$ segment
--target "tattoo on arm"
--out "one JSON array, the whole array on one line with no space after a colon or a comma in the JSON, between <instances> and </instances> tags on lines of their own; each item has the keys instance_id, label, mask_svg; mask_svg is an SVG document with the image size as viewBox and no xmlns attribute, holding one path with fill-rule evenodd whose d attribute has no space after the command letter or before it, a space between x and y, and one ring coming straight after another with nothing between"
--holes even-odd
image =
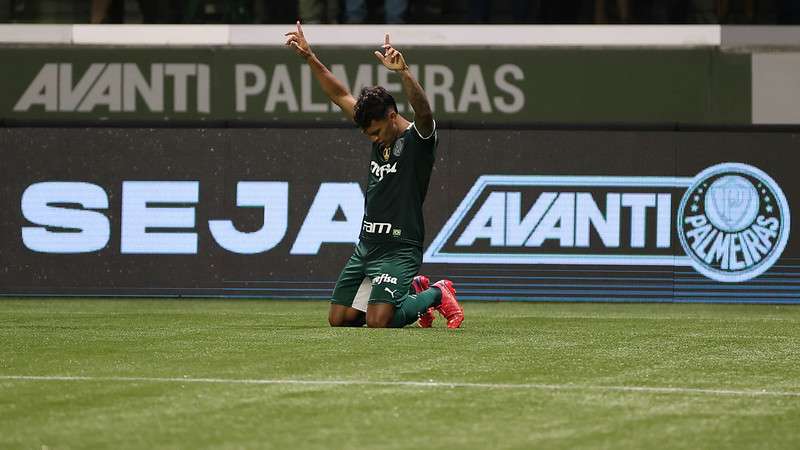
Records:
<instances>
[{"instance_id":1,"label":"tattoo on arm","mask_svg":"<svg viewBox=\"0 0 800 450\"><path fill-rule=\"evenodd\" d=\"M407 69L401 73L402 84L409 103L414 110L414 123L421 135L426 136L430 135L433 130L433 119L431 107L425 94L420 84L415 80Z\"/></svg>"}]
</instances>

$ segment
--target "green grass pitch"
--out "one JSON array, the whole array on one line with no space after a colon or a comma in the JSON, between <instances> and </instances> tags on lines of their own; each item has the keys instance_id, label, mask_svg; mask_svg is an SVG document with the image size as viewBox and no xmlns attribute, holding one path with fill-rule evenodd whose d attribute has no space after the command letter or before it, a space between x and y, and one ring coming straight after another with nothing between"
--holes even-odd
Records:
<instances>
[{"instance_id":1,"label":"green grass pitch","mask_svg":"<svg viewBox=\"0 0 800 450\"><path fill-rule=\"evenodd\" d=\"M406 328L397 330L331 329L326 324L327 303L244 300L41 300L1 299L0 304L0 449L179 449L389 449L678 448L695 449L744 448L795 449L800 447L800 310L799 306L467 303L463 329L446 330L440 317L433 329Z\"/></svg>"}]
</instances>

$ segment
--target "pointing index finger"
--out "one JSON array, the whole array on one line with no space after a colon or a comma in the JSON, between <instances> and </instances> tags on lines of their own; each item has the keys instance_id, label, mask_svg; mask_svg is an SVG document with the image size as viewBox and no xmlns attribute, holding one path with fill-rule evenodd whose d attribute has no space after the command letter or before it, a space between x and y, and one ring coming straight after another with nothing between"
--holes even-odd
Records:
<instances>
[{"instance_id":1,"label":"pointing index finger","mask_svg":"<svg viewBox=\"0 0 800 450\"><path fill-rule=\"evenodd\" d=\"M299 20L296 22L297 30L298 34L302 37L304 37L304 36L301 25L300 21Z\"/></svg>"},{"instance_id":2,"label":"pointing index finger","mask_svg":"<svg viewBox=\"0 0 800 450\"><path fill-rule=\"evenodd\" d=\"M388 32L386 33L385 34L385 39L384 46L388 46L391 45L390 42L390 36Z\"/></svg>"}]
</instances>

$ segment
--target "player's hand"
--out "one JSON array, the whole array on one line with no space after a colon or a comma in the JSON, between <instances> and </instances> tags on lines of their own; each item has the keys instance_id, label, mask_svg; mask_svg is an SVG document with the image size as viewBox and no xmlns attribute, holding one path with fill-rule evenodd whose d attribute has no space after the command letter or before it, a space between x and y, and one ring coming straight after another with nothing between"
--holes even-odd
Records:
<instances>
[{"instance_id":1,"label":"player's hand","mask_svg":"<svg viewBox=\"0 0 800 450\"><path fill-rule=\"evenodd\" d=\"M293 49L296 53L305 58L307 58L313 55L313 53L305 37L299 19L296 23L296 31L293 31L285 33L287 37L285 44Z\"/></svg>"},{"instance_id":2,"label":"player's hand","mask_svg":"<svg viewBox=\"0 0 800 450\"><path fill-rule=\"evenodd\" d=\"M387 34L386 32L384 44L382 46L384 53L376 51L374 53L378 60L388 69L394 71L400 71L408 69L407 65L402 54L391 46L390 39L388 32Z\"/></svg>"}]
</instances>

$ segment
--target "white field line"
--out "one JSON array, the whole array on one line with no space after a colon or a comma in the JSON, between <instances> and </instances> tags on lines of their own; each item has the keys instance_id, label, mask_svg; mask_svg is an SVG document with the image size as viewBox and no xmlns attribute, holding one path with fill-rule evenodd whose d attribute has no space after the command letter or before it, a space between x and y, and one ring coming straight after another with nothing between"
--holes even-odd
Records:
<instances>
[{"instance_id":1,"label":"white field line","mask_svg":"<svg viewBox=\"0 0 800 450\"><path fill-rule=\"evenodd\" d=\"M208 384L257 385L293 385L316 386L369 386L392 387L445 388L500 389L567 391L594 391L659 394L689 394L725 396L745 396L800 397L800 392L763 390L717 389L682 387L617 386L569 384L493 383L442 382L428 381L370 381L348 380L304 380L282 379L238 379L171 377L106 377L84 376L46 376L0 375L0 381L74 381L107 382L189 383Z\"/></svg>"}]
</instances>

